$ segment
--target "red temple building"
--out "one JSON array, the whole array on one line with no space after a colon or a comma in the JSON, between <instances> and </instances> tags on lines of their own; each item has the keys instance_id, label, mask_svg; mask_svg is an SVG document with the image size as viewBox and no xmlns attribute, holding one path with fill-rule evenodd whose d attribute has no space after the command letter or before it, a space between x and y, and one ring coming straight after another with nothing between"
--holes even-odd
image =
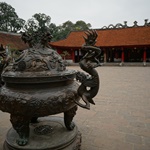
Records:
<instances>
[{"instance_id":1,"label":"red temple building","mask_svg":"<svg viewBox=\"0 0 150 150\"><path fill-rule=\"evenodd\" d=\"M20 34L12 33L4 32L0 31L0 54L4 52L5 50L7 54L13 56L11 57L15 57L16 53L16 52L21 51L27 48L28 46L22 41L21 36ZM0 56L0 62L2 58Z\"/></svg>"},{"instance_id":2,"label":"red temple building","mask_svg":"<svg viewBox=\"0 0 150 150\"><path fill-rule=\"evenodd\" d=\"M99 58L101 62L104 62L104 64L114 63L118 64L124 64L128 62L138 62L145 65L150 63L150 24L146 18L144 26L138 26L136 21L135 21L133 26L131 27L127 26L127 22L124 22L124 25L120 24L112 25L112 24L107 27L105 25L104 27L100 29L96 29L96 31L98 35L96 46L101 48L102 52L102 54ZM83 36L86 36L85 31L71 31L67 38L56 42L51 42L50 45L60 53L64 59L65 59L69 62L74 63L79 62L83 55L82 52L82 45L84 44L84 40ZM19 34L3 32L0 31L0 49L17 50L22 50L27 48L27 46L21 39L21 35Z\"/></svg>"},{"instance_id":3,"label":"red temple building","mask_svg":"<svg viewBox=\"0 0 150 150\"><path fill-rule=\"evenodd\" d=\"M22 50L26 48L27 48L27 46L21 39L21 35L16 33L12 33L4 32L0 31L0 41L1 47L2 45L5 49L18 50Z\"/></svg>"},{"instance_id":4,"label":"red temple building","mask_svg":"<svg viewBox=\"0 0 150 150\"><path fill-rule=\"evenodd\" d=\"M96 46L101 48L102 52L102 54L99 59L100 59L100 61L105 63L110 62L118 62L122 64L128 62L141 62L146 65L146 62L150 62L150 23L148 23L145 19L145 24L142 26L138 26L136 21L135 21L133 26L132 27L128 27L126 23L123 25L122 24L118 24L114 26L110 24L107 28L106 26L101 29L96 29L96 31L98 35ZM66 60L67 60L71 62L79 62L79 61L82 56L82 52L81 48L84 43L84 39L83 36L86 36L84 31L73 31L72 33L71 31L67 38L56 42L51 42L51 44L49 44L59 52L60 54L67 52L70 54L66 56Z\"/></svg>"}]
</instances>

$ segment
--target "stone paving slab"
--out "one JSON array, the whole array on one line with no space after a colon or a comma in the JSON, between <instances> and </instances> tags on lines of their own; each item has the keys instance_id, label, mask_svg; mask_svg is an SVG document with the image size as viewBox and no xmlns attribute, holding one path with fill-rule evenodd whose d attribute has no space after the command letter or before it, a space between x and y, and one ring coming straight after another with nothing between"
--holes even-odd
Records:
<instances>
[{"instance_id":1,"label":"stone paving slab","mask_svg":"<svg viewBox=\"0 0 150 150\"><path fill-rule=\"evenodd\" d=\"M77 125L79 129L82 134L82 150L150 150L150 71L149 67L99 67L97 69L99 73L101 81L101 86L98 95L94 98L96 105L92 105L90 110L79 108L75 117L74 116L74 121ZM0 111L0 150L2 150L2 147L7 131L11 126L9 119L9 114ZM78 66L68 67L72 69L80 70Z\"/></svg>"}]
</instances>

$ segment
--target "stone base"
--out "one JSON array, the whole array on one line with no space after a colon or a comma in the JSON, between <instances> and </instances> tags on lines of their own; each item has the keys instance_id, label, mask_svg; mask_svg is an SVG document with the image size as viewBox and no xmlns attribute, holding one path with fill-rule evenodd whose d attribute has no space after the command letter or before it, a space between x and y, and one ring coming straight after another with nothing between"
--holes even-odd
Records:
<instances>
[{"instance_id":1,"label":"stone base","mask_svg":"<svg viewBox=\"0 0 150 150\"><path fill-rule=\"evenodd\" d=\"M38 119L39 123L33 124L30 125L30 133L29 142L27 145L23 146L21 146L17 145L16 141L18 137L18 135L14 129L12 128L8 131L4 145L3 150L80 150L81 148L81 134L78 130L77 126L75 126L74 130L70 131L67 130L64 125L63 118L59 117L44 117Z\"/></svg>"}]
</instances>

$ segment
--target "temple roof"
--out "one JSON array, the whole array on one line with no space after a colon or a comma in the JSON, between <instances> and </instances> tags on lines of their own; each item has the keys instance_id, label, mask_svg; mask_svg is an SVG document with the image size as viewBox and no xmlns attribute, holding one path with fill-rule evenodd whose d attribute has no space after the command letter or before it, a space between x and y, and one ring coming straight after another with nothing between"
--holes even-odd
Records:
<instances>
[{"instance_id":1,"label":"temple roof","mask_svg":"<svg viewBox=\"0 0 150 150\"><path fill-rule=\"evenodd\" d=\"M9 46L10 49L22 50L27 48L28 46L22 41L21 36L20 34L12 33L4 32L0 31L0 44L2 44L5 48L5 46Z\"/></svg>"},{"instance_id":2,"label":"temple roof","mask_svg":"<svg viewBox=\"0 0 150 150\"><path fill-rule=\"evenodd\" d=\"M142 26L138 27L121 28L111 29L97 29L98 36L96 46L105 47L125 46L143 46L145 45L150 46L150 27ZM84 40L83 36L86 36L84 32L86 31L74 31L70 33L66 39L55 42L50 42L51 46L56 47L70 47L79 48L84 44Z\"/></svg>"}]
</instances>

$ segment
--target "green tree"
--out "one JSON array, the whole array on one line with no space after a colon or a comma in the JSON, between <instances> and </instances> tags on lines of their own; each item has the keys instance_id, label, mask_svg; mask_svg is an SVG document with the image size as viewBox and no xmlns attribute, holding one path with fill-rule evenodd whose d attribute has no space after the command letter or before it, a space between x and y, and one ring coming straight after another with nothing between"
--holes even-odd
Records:
<instances>
[{"instance_id":1,"label":"green tree","mask_svg":"<svg viewBox=\"0 0 150 150\"><path fill-rule=\"evenodd\" d=\"M26 42L24 43L28 43L30 47L37 46L41 45L45 47L45 46L47 47L50 45L48 44L51 40L52 36L52 31L54 35L54 33L56 26L55 24L51 24L50 21L51 21L51 17L43 13L37 13L33 15L31 19L28 19L28 20L24 26L23 30L26 32L22 33L22 39Z\"/></svg>"},{"instance_id":2,"label":"green tree","mask_svg":"<svg viewBox=\"0 0 150 150\"><path fill-rule=\"evenodd\" d=\"M33 15L31 19L28 19L28 20L24 26L24 30L27 31L29 32L27 33L31 33L31 34L36 31L36 32L43 31L43 32L49 30L50 30L50 25L51 17L46 15L47 14L41 13L37 13Z\"/></svg>"},{"instance_id":3,"label":"green tree","mask_svg":"<svg viewBox=\"0 0 150 150\"><path fill-rule=\"evenodd\" d=\"M69 32L73 30L73 28L74 24L70 21L67 21L61 25L55 27L55 34L53 34L53 41L55 41L63 39L67 36Z\"/></svg>"},{"instance_id":4,"label":"green tree","mask_svg":"<svg viewBox=\"0 0 150 150\"><path fill-rule=\"evenodd\" d=\"M86 24L84 21L80 20L81 21L77 21L74 25L74 30L88 30L91 26L91 24L90 23Z\"/></svg>"},{"instance_id":5,"label":"green tree","mask_svg":"<svg viewBox=\"0 0 150 150\"><path fill-rule=\"evenodd\" d=\"M90 29L91 25L90 23L87 24L83 21L77 21L74 25L71 21L67 21L61 25L55 28L57 28L57 31L54 36L53 40L55 41L60 40L66 38L68 34L72 31L86 30Z\"/></svg>"},{"instance_id":6,"label":"green tree","mask_svg":"<svg viewBox=\"0 0 150 150\"><path fill-rule=\"evenodd\" d=\"M24 20L18 17L17 13L16 13L14 8L10 5L4 2L0 2L0 31L12 32L16 32L15 33L21 30L25 22Z\"/></svg>"},{"instance_id":7,"label":"green tree","mask_svg":"<svg viewBox=\"0 0 150 150\"><path fill-rule=\"evenodd\" d=\"M66 22L62 24L61 28L63 29L61 30L73 30L74 28L74 24L70 21L66 21Z\"/></svg>"},{"instance_id":8,"label":"green tree","mask_svg":"<svg viewBox=\"0 0 150 150\"><path fill-rule=\"evenodd\" d=\"M59 26L55 26L57 25L53 23L51 23L49 27L50 27L50 33L51 33L53 37L52 40L53 40L57 39L59 34L58 35L59 30Z\"/></svg>"}]
</instances>

